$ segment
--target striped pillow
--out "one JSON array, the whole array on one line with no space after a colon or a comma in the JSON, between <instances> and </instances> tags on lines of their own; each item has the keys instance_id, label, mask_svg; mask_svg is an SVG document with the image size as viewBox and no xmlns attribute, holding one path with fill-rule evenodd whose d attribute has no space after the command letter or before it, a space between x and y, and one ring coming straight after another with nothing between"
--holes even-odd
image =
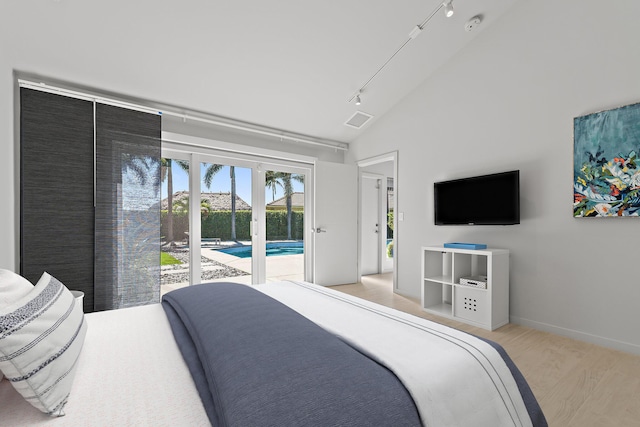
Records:
<instances>
[{"instance_id":1,"label":"striped pillow","mask_svg":"<svg viewBox=\"0 0 640 427\"><path fill-rule=\"evenodd\" d=\"M8 305L27 294L33 289L33 285L29 281L17 274L9 270L0 269L0 309L4 306ZM0 382L4 377L1 369L0 368Z\"/></svg>"},{"instance_id":2,"label":"striped pillow","mask_svg":"<svg viewBox=\"0 0 640 427\"><path fill-rule=\"evenodd\" d=\"M33 285L27 280L21 276L11 271L3 269L0 269L0 308L1 308L10 304L22 297L26 295L33 290Z\"/></svg>"},{"instance_id":3,"label":"striped pillow","mask_svg":"<svg viewBox=\"0 0 640 427\"><path fill-rule=\"evenodd\" d=\"M68 399L87 328L82 308L75 300L70 291L60 282L45 272L31 292L10 304L0 307L0 369L18 392L30 403L41 411L53 416L64 416L63 408Z\"/></svg>"}]
</instances>

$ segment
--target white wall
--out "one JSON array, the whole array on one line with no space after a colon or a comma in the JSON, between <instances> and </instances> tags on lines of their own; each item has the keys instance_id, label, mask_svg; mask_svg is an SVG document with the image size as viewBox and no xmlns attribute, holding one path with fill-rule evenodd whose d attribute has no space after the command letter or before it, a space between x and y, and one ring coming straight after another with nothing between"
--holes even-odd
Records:
<instances>
[{"instance_id":1,"label":"white wall","mask_svg":"<svg viewBox=\"0 0 640 427\"><path fill-rule=\"evenodd\" d=\"M345 151L339 150L286 140L280 140L279 138L258 136L254 134L246 132L231 131L224 128L216 128L210 125L187 121L183 122L180 118L164 116L162 124L163 131L180 134L188 135L212 140L211 148L216 148L215 141L222 141L226 143L237 144L242 146L257 147L263 149L285 153L297 154L309 157L314 157L322 161L343 163Z\"/></svg>"},{"instance_id":2,"label":"white wall","mask_svg":"<svg viewBox=\"0 0 640 427\"><path fill-rule=\"evenodd\" d=\"M576 219L572 218L573 144L573 117L640 101L640 55L638 50L640 1L626 0L604 3L598 0L538 0L519 2L500 20L484 31L479 37L357 140L347 158L354 161L394 150L399 150L399 173L397 187L399 212L404 212L404 221L398 223L399 291L415 296L420 296L420 246L451 241L481 242L511 250L511 282L510 311L512 321L640 354L637 307L640 300L640 276L638 272L638 243L640 236L640 219ZM514 226L433 226L433 181L502 171L520 168L522 224Z\"/></svg>"},{"instance_id":3,"label":"white wall","mask_svg":"<svg viewBox=\"0 0 640 427\"><path fill-rule=\"evenodd\" d=\"M14 98L11 69L8 65L5 57L0 50L0 144L2 156L0 156L0 199L2 203L0 210L0 268L17 271L18 264L17 249L16 245L18 232L17 222L18 214L15 201L19 192L17 185L16 175L18 170L18 162L16 153L19 151L14 140L14 121L13 106Z\"/></svg>"},{"instance_id":4,"label":"white wall","mask_svg":"<svg viewBox=\"0 0 640 427\"><path fill-rule=\"evenodd\" d=\"M383 175L387 178L393 178L393 161L386 161L384 162L366 166L361 168L362 173L363 172L375 173L378 174ZM383 184L386 185L386 183Z\"/></svg>"}]
</instances>

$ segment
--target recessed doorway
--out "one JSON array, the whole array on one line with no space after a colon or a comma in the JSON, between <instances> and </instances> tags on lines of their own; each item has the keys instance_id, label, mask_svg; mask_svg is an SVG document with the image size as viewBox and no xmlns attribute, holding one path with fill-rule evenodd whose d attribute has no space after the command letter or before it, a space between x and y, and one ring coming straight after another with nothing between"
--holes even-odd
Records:
<instances>
[{"instance_id":1,"label":"recessed doorway","mask_svg":"<svg viewBox=\"0 0 640 427\"><path fill-rule=\"evenodd\" d=\"M370 275L388 273L392 276L394 291L397 287L397 239L394 231L396 227L397 219L394 214L397 210L396 184L397 180L397 152L366 159L358 162L359 176L359 277Z\"/></svg>"}]
</instances>

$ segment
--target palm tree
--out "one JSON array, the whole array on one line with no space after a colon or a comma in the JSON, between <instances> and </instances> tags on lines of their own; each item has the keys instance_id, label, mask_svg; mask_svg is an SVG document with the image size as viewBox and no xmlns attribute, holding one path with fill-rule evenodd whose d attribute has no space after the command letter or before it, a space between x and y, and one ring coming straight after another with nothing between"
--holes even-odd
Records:
<instances>
[{"instance_id":1,"label":"palm tree","mask_svg":"<svg viewBox=\"0 0 640 427\"><path fill-rule=\"evenodd\" d=\"M278 186L282 187L282 184L279 179L279 174L278 172L270 171L266 171L265 174L265 185L266 187L271 189L272 191L272 201L274 201L276 192Z\"/></svg>"},{"instance_id":2,"label":"palm tree","mask_svg":"<svg viewBox=\"0 0 640 427\"><path fill-rule=\"evenodd\" d=\"M157 172L157 159L150 156L141 155L130 153L121 153L121 161L123 175L130 173L137 178L141 185L145 185L148 178L155 178L153 184L156 188L160 185L157 181L157 176L152 175ZM164 166L163 162L160 166Z\"/></svg>"},{"instance_id":3,"label":"palm tree","mask_svg":"<svg viewBox=\"0 0 640 427\"><path fill-rule=\"evenodd\" d=\"M235 170L235 166L230 166L231 193L231 239L235 241L236 239L236 189Z\"/></svg>"},{"instance_id":4,"label":"palm tree","mask_svg":"<svg viewBox=\"0 0 640 427\"><path fill-rule=\"evenodd\" d=\"M205 173L203 177L203 181L209 190L210 188L212 183L213 177L224 167L222 166L224 165L203 163L203 166L207 167L206 168Z\"/></svg>"},{"instance_id":5,"label":"palm tree","mask_svg":"<svg viewBox=\"0 0 640 427\"><path fill-rule=\"evenodd\" d=\"M189 206L190 202L188 196L176 201L173 204L173 211L181 213L189 213ZM203 198L201 199L200 208L201 216L206 217L211 213L212 209L211 205L208 200Z\"/></svg>"},{"instance_id":6,"label":"palm tree","mask_svg":"<svg viewBox=\"0 0 640 427\"><path fill-rule=\"evenodd\" d=\"M294 192L293 190L292 179L301 183L304 183L304 176L288 173L280 172L276 174L278 174L282 182L282 187L283 187L286 199L287 219L287 239L290 240L292 239L292 223L292 196Z\"/></svg>"},{"instance_id":7,"label":"palm tree","mask_svg":"<svg viewBox=\"0 0 640 427\"><path fill-rule=\"evenodd\" d=\"M189 162L184 160L176 160L165 158L161 158L161 181L163 182L167 180L168 207L167 212L167 230L166 243L170 244L174 241L173 230L173 180L172 167L174 160L184 171L189 172Z\"/></svg>"},{"instance_id":8,"label":"palm tree","mask_svg":"<svg viewBox=\"0 0 640 427\"><path fill-rule=\"evenodd\" d=\"M229 166L230 173L231 187L231 239L235 241L236 239L236 189L235 166ZM206 164L205 162L206 167L205 176L204 174L203 181L209 190L210 189L214 175L222 169L224 165L214 164Z\"/></svg>"}]
</instances>

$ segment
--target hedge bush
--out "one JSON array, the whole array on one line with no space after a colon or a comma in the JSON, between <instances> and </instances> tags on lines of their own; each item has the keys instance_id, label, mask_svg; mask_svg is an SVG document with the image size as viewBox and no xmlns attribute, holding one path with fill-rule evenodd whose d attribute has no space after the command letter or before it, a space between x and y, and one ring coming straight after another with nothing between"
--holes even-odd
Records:
<instances>
[{"instance_id":1,"label":"hedge bush","mask_svg":"<svg viewBox=\"0 0 640 427\"><path fill-rule=\"evenodd\" d=\"M286 211L266 211L266 240L283 240L287 239L287 215ZM304 237L303 228L304 213L298 212L292 211L291 232L291 238L294 240L303 240Z\"/></svg>"},{"instance_id":2,"label":"hedge bush","mask_svg":"<svg viewBox=\"0 0 640 427\"><path fill-rule=\"evenodd\" d=\"M223 240L231 240L231 211L213 211L202 218L202 238L219 238ZM287 240L287 211L266 211L266 240ZM236 240L251 240L250 232L251 210L238 210L236 214ZM189 230L188 212L173 212L173 228L174 240L182 240L187 237L185 233ZM303 240L304 236L303 229L304 213L293 211L292 216L292 240ZM162 237L167 237L167 211L161 211L161 233Z\"/></svg>"},{"instance_id":3,"label":"hedge bush","mask_svg":"<svg viewBox=\"0 0 640 427\"><path fill-rule=\"evenodd\" d=\"M231 240L231 211L215 211L202 218L202 228L201 232L203 238L219 238L223 240ZM251 240L250 234L251 210L236 211L236 240Z\"/></svg>"}]
</instances>

